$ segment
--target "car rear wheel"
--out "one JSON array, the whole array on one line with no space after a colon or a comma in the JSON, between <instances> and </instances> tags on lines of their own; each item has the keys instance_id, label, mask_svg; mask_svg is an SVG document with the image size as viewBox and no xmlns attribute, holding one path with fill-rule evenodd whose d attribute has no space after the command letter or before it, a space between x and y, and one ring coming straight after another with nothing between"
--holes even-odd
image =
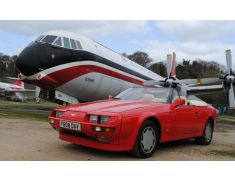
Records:
<instances>
[{"instance_id":1,"label":"car rear wheel","mask_svg":"<svg viewBox=\"0 0 235 180\"><path fill-rule=\"evenodd\" d=\"M156 147L158 145L159 139L158 129L155 124L151 121L148 120L143 123L138 132L137 135L134 147L132 152L136 157L141 158L147 158L151 156L153 154Z\"/></svg>"},{"instance_id":2,"label":"car rear wheel","mask_svg":"<svg viewBox=\"0 0 235 180\"><path fill-rule=\"evenodd\" d=\"M206 124L205 123L204 133L203 131L203 136L195 138L196 143L200 145L209 145L211 143L213 135L213 124L212 120L208 120Z\"/></svg>"}]
</instances>

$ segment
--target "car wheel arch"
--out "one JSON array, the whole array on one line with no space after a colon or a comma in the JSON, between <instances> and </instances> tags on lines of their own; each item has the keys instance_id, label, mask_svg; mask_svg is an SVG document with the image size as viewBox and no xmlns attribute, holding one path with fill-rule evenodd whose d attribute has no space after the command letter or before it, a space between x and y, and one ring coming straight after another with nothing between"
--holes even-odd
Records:
<instances>
[{"instance_id":1,"label":"car wheel arch","mask_svg":"<svg viewBox=\"0 0 235 180\"><path fill-rule=\"evenodd\" d=\"M214 128L215 122L214 118L211 116L208 117L206 122L209 121L213 122L212 123L212 127Z\"/></svg>"},{"instance_id":2,"label":"car wheel arch","mask_svg":"<svg viewBox=\"0 0 235 180\"><path fill-rule=\"evenodd\" d=\"M150 116L147 116L143 118L139 118L138 124L135 130L134 136L135 135L133 139L134 140L133 143L134 144L137 134L141 126L144 122L148 120L153 122L157 127L158 128L159 142L161 141L161 124L157 117L155 116L157 115L152 116L154 115Z\"/></svg>"},{"instance_id":3,"label":"car wheel arch","mask_svg":"<svg viewBox=\"0 0 235 180\"><path fill-rule=\"evenodd\" d=\"M148 120L152 121L156 126L158 130L159 140L160 143L161 139L161 131L162 127L161 129L161 124L159 120L155 117L151 116L152 117L147 117L149 118L145 119L145 121Z\"/></svg>"},{"instance_id":4,"label":"car wheel arch","mask_svg":"<svg viewBox=\"0 0 235 180\"><path fill-rule=\"evenodd\" d=\"M215 120L212 116L208 116L208 118L206 119L204 124L201 130L201 134L205 133L204 132L205 126L208 121L210 121L212 124L212 128L214 128L215 124Z\"/></svg>"}]
</instances>

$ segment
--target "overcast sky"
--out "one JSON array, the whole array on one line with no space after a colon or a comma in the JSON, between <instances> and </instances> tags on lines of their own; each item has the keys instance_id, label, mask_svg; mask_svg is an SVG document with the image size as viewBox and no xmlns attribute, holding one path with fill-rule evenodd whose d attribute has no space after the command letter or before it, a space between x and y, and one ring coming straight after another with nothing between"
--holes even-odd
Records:
<instances>
[{"instance_id":1,"label":"overcast sky","mask_svg":"<svg viewBox=\"0 0 235 180\"><path fill-rule=\"evenodd\" d=\"M60 30L69 31L82 34L97 41L119 53L132 53L136 51L145 51L156 61L166 60L166 54L175 51L177 55L177 61L180 62L183 58L192 60L198 58L209 61L213 60L225 64L225 49L230 49L234 50L233 54L235 55L235 21L0 21L0 52L10 55L17 54L29 43L37 36L44 32L56 30Z\"/></svg>"}]
</instances>

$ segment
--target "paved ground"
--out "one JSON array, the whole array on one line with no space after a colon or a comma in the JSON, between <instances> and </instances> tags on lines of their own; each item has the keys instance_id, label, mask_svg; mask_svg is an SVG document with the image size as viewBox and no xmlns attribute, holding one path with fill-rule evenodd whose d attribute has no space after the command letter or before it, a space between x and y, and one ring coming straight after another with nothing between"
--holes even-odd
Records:
<instances>
[{"instance_id":1,"label":"paved ground","mask_svg":"<svg viewBox=\"0 0 235 180\"><path fill-rule=\"evenodd\" d=\"M61 141L58 138L58 133L50 127L47 122L29 120L17 118L0 118L0 160L137 160L128 153L124 152L109 152L103 151L82 147ZM223 127L220 126L215 132L212 144L208 146L196 146L192 140L174 142L162 144L151 158L144 160L235 160L235 156L229 156L219 155L211 152L215 150L219 151L223 150L224 151L235 152L235 128Z\"/></svg>"}]
</instances>

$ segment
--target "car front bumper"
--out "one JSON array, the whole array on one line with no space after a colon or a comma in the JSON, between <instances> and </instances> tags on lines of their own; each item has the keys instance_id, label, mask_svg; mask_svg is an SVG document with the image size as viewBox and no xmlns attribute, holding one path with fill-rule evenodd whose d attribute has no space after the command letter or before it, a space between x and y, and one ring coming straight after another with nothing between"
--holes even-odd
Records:
<instances>
[{"instance_id":1,"label":"car front bumper","mask_svg":"<svg viewBox=\"0 0 235 180\"><path fill-rule=\"evenodd\" d=\"M64 141L79 145L97 149L111 151L131 151L133 147L119 144L120 124L115 125L99 124L98 125L85 122L81 122L70 120L67 121L71 122L80 123L81 125L81 131L77 131L65 129L60 127L60 120L66 121L65 120L56 118L54 117L49 117L50 121L51 119L50 125L59 132L59 139L63 140ZM110 127L115 128L115 132L94 132L94 131L92 127L94 126L105 127Z\"/></svg>"}]
</instances>

